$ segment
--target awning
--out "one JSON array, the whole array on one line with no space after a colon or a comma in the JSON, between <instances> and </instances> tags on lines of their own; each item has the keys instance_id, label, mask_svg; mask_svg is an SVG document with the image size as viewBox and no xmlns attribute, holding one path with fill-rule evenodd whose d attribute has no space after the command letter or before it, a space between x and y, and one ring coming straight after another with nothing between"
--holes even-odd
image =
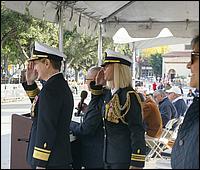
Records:
<instances>
[{"instance_id":1,"label":"awning","mask_svg":"<svg viewBox=\"0 0 200 170\"><path fill-rule=\"evenodd\" d=\"M62 6L64 12L63 13L63 17L64 25L65 29L71 30L75 24L77 25L78 31L84 33L91 35L95 34L99 31L98 24L101 23L102 25L102 32L103 36L107 36L112 37L116 33L119 28L124 27L128 32L131 37L144 38L152 37L156 37L163 28L168 28L172 33L175 37L190 38L199 33L199 1L5 1L6 7L16 11L24 14L28 12L33 16L37 18L44 19L51 22L58 22L59 18L59 12Z\"/></svg>"}]
</instances>

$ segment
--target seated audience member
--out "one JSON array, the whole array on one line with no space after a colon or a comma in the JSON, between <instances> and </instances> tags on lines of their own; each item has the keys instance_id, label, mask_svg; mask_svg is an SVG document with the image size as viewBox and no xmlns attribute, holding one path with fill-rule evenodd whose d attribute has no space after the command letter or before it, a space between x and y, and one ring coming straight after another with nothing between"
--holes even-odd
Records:
<instances>
[{"instance_id":1,"label":"seated audience member","mask_svg":"<svg viewBox=\"0 0 200 170\"><path fill-rule=\"evenodd\" d=\"M184 95L183 88L182 90L182 85L177 86L180 88L182 96Z\"/></svg>"},{"instance_id":2,"label":"seated audience member","mask_svg":"<svg viewBox=\"0 0 200 170\"><path fill-rule=\"evenodd\" d=\"M195 96L198 97L199 97L199 90L196 88L194 91Z\"/></svg>"},{"instance_id":3,"label":"seated audience member","mask_svg":"<svg viewBox=\"0 0 200 170\"><path fill-rule=\"evenodd\" d=\"M153 93L154 98L156 102L159 106L159 112L160 110L163 125L163 129L165 126L168 122L170 120L176 117L177 113L176 109L172 103L166 95L166 93L161 89L157 90Z\"/></svg>"},{"instance_id":4,"label":"seated audience member","mask_svg":"<svg viewBox=\"0 0 200 170\"><path fill-rule=\"evenodd\" d=\"M153 97L149 96L145 97L142 93L138 93L140 97L142 102L143 112L143 120L146 133L148 136L153 137L159 138L162 132L162 120L160 112L158 107L155 102L152 98Z\"/></svg>"},{"instance_id":5,"label":"seated audience member","mask_svg":"<svg viewBox=\"0 0 200 170\"><path fill-rule=\"evenodd\" d=\"M174 86L168 90L166 90L169 99L175 107L177 111L176 119L177 118L181 117L179 116L184 116L185 113L187 109L187 106L182 96L182 93L180 88L176 86Z\"/></svg>"},{"instance_id":6,"label":"seated audience member","mask_svg":"<svg viewBox=\"0 0 200 170\"><path fill-rule=\"evenodd\" d=\"M189 89L189 91L187 95L187 100L186 101L188 107L191 103L192 103L193 99L195 96L195 95L192 91L192 89Z\"/></svg>"}]
</instances>

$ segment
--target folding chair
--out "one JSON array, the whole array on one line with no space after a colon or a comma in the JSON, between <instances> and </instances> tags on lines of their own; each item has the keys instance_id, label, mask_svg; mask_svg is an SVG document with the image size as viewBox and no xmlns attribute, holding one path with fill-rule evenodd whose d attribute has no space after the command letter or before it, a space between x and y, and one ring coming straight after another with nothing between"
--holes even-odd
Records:
<instances>
[{"instance_id":1,"label":"folding chair","mask_svg":"<svg viewBox=\"0 0 200 170\"><path fill-rule=\"evenodd\" d=\"M158 142L159 140L159 138L151 137L145 134L145 139L147 147L151 149L147 155L146 156L146 161L147 161L153 156L154 148Z\"/></svg>"},{"instance_id":2,"label":"folding chair","mask_svg":"<svg viewBox=\"0 0 200 170\"><path fill-rule=\"evenodd\" d=\"M175 123L179 123L179 119L176 118L169 120L165 127L164 129L163 127L163 131L160 137L158 138L156 138L150 137L146 135L145 139L146 141L147 146L152 150L147 154L146 159L147 160L148 160L154 156L154 158L159 157L162 159L164 159L162 155L161 156L161 151L162 153L164 149L169 148L168 143L172 138L172 136L175 136L174 133L177 132L176 127L172 132L172 128ZM177 127L179 127L178 125Z\"/></svg>"}]
</instances>

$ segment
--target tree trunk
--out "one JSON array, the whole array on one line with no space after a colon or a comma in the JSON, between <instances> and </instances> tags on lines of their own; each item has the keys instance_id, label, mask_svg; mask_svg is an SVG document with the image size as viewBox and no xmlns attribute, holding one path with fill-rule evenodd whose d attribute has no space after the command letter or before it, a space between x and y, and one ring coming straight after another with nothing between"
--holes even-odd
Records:
<instances>
[{"instance_id":1,"label":"tree trunk","mask_svg":"<svg viewBox=\"0 0 200 170\"><path fill-rule=\"evenodd\" d=\"M79 72L76 68L75 70L75 81L78 82L78 74Z\"/></svg>"},{"instance_id":2,"label":"tree trunk","mask_svg":"<svg viewBox=\"0 0 200 170\"><path fill-rule=\"evenodd\" d=\"M5 42L9 37L13 35L14 36L16 34L17 30L18 29L14 28L12 29L4 35L3 36L2 38L1 36L1 48L2 48Z\"/></svg>"},{"instance_id":3,"label":"tree trunk","mask_svg":"<svg viewBox=\"0 0 200 170\"><path fill-rule=\"evenodd\" d=\"M68 77L65 75L67 75L66 72L66 68L67 66L66 61L63 61L63 73L64 77L68 80Z\"/></svg>"}]
</instances>

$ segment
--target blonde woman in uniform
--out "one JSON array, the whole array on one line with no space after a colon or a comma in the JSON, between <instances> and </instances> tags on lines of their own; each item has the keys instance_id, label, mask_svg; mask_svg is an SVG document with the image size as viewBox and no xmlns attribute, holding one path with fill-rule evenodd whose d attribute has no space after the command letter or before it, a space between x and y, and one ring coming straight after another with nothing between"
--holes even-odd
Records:
<instances>
[{"instance_id":1,"label":"blonde woman in uniform","mask_svg":"<svg viewBox=\"0 0 200 170\"><path fill-rule=\"evenodd\" d=\"M145 143L144 134L145 132L142 123L142 112L140 99L138 95L132 87L132 79L130 65L131 67L131 59L127 56L125 56L117 52L111 50L107 50L105 60L102 66L103 68L98 74L95 82L91 82L92 100L98 105L100 102L102 106L101 108L96 108L96 111L102 114L104 126L104 164L106 169L126 169L143 168L145 161ZM106 80L108 89L107 92L103 91L102 82Z\"/></svg>"}]
</instances>

